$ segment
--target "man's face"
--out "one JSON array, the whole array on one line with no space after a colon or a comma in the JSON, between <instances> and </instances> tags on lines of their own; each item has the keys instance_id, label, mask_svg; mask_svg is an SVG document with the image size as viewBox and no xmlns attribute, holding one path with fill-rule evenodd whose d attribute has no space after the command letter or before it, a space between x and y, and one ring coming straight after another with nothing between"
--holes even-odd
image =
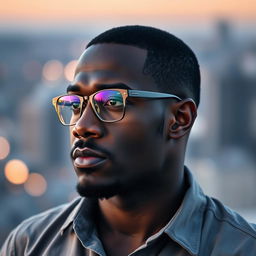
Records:
<instances>
[{"instance_id":1,"label":"man's face","mask_svg":"<svg viewBox=\"0 0 256 256\"><path fill-rule=\"evenodd\" d=\"M125 115L123 119L117 122L111 123L102 122L95 115L90 104L87 105L81 117L74 126L70 129L72 147L71 156L73 155L72 160L78 179L78 191L82 196L109 197L120 194L135 191L140 191L156 184L164 178L164 174L163 176L166 154L165 149L167 141L165 134L165 118L166 111L163 100L150 100L134 98L130 100L128 97L126 105ZM136 47L114 44L100 44L89 47L81 56L75 73L75 77L69 93L84 96L90 95L98 90L117 87L118 88L126 87L132 89L158 91L155 83L151 77L143 74L143 68L147 52Z\"/></svg>"}]
</instances>

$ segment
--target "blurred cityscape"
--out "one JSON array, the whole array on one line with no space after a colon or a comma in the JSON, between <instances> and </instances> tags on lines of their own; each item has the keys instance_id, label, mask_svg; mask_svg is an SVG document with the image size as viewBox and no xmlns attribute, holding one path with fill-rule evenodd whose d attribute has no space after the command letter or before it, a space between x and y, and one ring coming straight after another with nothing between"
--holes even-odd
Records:
<instances>
[{"instance_id":1,"label":"blurred cityscape","mask_svg":"<svg viewBox=\"0 0 256 256\"><path fill-rule=\"evenodd\" d=\"M77 59L85 47L87 41L91 38L90 34L32 34L13 33L1 32L0 37L0 197L1 201L0 226L0 245L12 229L25 218L62 203L72 200L76 195L75 189L76 179L69 157L69 134L68 129L59 124L56 114L51 103L51 98L65 92L66 87L71 80ZM249 31L239 31L229 23L225 21L218 21L210 33L199 32L195 33L184 32L181 37L195 52L198 57L201 68L202 80L202 91L198 117L190 139L187 155L186 163L196 177L206 193L218 198L229 206L237 210L250 221L256 221L256 116L256 34Z\"/></svg>"}]
</instances>

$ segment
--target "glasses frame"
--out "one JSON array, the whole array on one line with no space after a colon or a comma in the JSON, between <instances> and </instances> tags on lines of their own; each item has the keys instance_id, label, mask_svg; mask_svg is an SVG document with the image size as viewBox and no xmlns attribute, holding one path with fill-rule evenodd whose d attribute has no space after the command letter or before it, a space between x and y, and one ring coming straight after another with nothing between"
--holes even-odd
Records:
<instances>
[{"instance_id":1,"label":"glasses frame","mask_svg":"<svg viewBox=\"0 0 256 256\"><path fill-rule=\"evenodd\" d=\"M164 99L173 98L178 100L181 101L182 99L176 95L172 94L158 92L148 91L137 90L125 89L109 88L111 89L104 89L96 92L88 96L82 96L74 94L66 94L55 97L52 99L52 103L58 115L58 117L61 123L65 126L72 126L76 124L76 123L81 117L84 110L84 103L85 101L89 101L92 108L94 112L99 119L100 120L107 123L112 123L117 122L123 119L125 114L126 104L126 100L128 97L137 98L158 99ZM122 95L123 101L123 113L121 117L119 119L115 120L105 120L101 118L97 112L94 104L93 103L93 97L100 92L105 91L111 91L109 90L118 91ZM60 114L59 109L57 105L58 100L62 97L64 96L68 96L70 95L75 95L80 99L82 106L80 109L79 117L77 121L74 123L70 124L66 124L62 118Z\"/></svg>"}]
</instances>

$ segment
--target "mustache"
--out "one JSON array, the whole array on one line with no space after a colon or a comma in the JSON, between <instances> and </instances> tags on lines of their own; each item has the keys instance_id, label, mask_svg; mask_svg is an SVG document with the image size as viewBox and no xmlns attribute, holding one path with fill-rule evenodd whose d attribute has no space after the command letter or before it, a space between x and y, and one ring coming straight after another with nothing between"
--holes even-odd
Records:
<instances>
[{"instance_id":1,"label":"mustache","mask_svg":"<svg viewBox=\"0 0 256 256\"><path fill-rule=\"evenodd\" d=\"M102 153L108 157L108 158L112 159L112 155L109 151L102 147L101 147L93 142L93 141L89 139L90 140L79 140L74 143L71 149L70 156L72 158L74 150L77 148L84 148L86 147L96 151L98 151Z\"/></svg>"}]
</instances>

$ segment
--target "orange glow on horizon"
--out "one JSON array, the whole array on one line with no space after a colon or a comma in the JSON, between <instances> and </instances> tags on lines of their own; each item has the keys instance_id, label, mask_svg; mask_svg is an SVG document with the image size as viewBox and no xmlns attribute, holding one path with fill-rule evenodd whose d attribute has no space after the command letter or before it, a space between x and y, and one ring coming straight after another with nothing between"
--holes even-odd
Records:
<instances>
[{"instance_id":1,"label":"orange glow on horizon","mask_svg":"<svg viewBox=\"0 0 256 256\"><path fill-rule=\"evenodd\" d=\"M251 19L256 20L256 0L248 0L226 1L216 0L211 2L203 0L161 0L157 1L149 0L142 0L134 2L130 1L109 0L109 1L98 0L90 1L77 0L71 1L63 1L57 0L53 1L47 0L36 0L38 1L24 0L20 1L16 0L10 0L1 5L0 14L0 20L10 21L15 18L16 22L19 20L26 21L39 21L43 22L52 21L64 21L68 22L81 21L89 21L96 24L99 20L103 20L107 17L114 19L117 18L122 20L129 19L136 23L136 18L152 18L157 17L161 19L180 17L197 18L203 17L208 18L220 17Z\"/></svg>"}]
</instances>

